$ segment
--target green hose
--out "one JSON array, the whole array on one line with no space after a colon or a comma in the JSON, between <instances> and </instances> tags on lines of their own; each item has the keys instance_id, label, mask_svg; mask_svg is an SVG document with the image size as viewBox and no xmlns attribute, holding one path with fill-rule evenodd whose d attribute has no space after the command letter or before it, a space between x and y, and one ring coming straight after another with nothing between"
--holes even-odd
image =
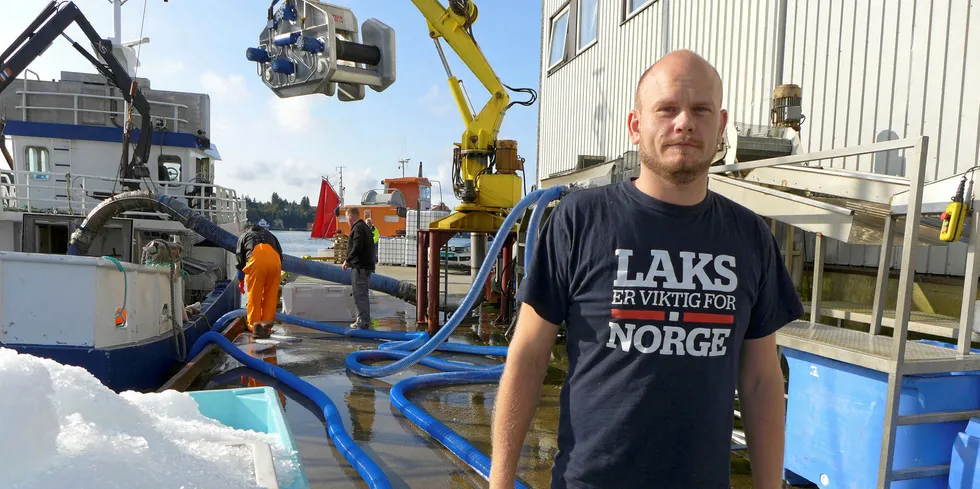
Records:
<instances>
[{"instance_id":1,"label":"green hose","mask_svg":"<svg viewBox=\"0 0 980 489\"><path fill-rule=\"evenodd\" d=\"M128 295L128 277L122 263L114 257L110 256L103 256L103 258L113 262L117 267L119 271L123 273L124 279L124 298L122 307L116 310L115 315L115 323L117 328L125 327L127 320L127 315L126 307Z\"/></svg>"}]
</instances>

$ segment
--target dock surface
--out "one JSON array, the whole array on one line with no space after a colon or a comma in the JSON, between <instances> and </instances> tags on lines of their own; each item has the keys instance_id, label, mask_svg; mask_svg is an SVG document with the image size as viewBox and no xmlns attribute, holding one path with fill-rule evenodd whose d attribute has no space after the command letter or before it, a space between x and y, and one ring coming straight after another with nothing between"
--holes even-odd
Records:
<instances>
[{"instance_id":1,"label":"dock surface","mask_svg":"<svg viewBox=\"0 0 980 489\"><path fill-rule=\"evenodd\" d=\"M275 347L275 360L280 366L324 391L336 405L347 431L363 450L375 460L390 479L395 488L486 488L488 483L441 444L402 416L390 403L389 391L396 382L408 377L438 371L418 365L392 376L379 379L362 377L347 371L344 362L349 352L377 348L378 342L351 338L280 324L275 327L280 332L303 339L297 343L282 343ZM492 417L497 384L477 384L417 390L409 394L409 399L489 456ZM286 418L299 446L307 476L313 488L367 488L353 468L334 447L318 414L296 399L283 396ZM549 488L551 464L556 453L559 393L567 368L564 345L556 344L543 386L541 399L523 449L518 475L529 488ZM410 304L378 293L371 301L375 329L390 331L415 331L415 308ZM506 345L506 325L495 325L493 312L476 310L476 317L469 318L454 331L450 341L477 344ZM197 381L190 389L216 389L246 386L249 381L237 360L224 356L217 371ZM732 489L750 489L752 485L748 462L743 455L732 453ZM494 363L493 358L440 353L440 357L469 362Z\"/></svg>"}]
</instances>

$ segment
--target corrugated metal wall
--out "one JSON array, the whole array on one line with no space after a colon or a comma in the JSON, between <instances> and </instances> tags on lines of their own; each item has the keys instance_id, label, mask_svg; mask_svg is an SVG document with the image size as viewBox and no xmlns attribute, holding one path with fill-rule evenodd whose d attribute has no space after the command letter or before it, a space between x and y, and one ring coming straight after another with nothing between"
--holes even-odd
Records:
<instances>
[{"instance_id":1,"label":"corrugated metal wall","mask_svg":"<svg viewBox=\"0 0 980 489\"><path fill-rule=\"evenodd\" d=\"M927 179L942 178L977 165L980 158L980 92L968 88L967 80L980 80L980 66L965 62L980 59L980 32L972 20L972 0L888 0L811 2L788 0L783 82L803 86L805 120L801 137L805 151L817 151L924 134L930 137ZM599 0L598 42L550 73L547 68L551 37L551 18L564 6L581 0L544 0L538 179L574 168L578 155L596 155L613 159L632 149L625 125L637 79L647 67L669 50L692 48L716 66L725 84L725 104L731 120L757 124L767 123L770 95L775 83L776 36L778 0L658 0L623 22L623 0ZM920 249L917 270L939 274L961 274L965 261L965 247L957 244L950 248ZM905 152L899 152L828 162L832 166L903 176ZM878 253L874 247L837 245L828 243L827 263L876 266ZM812 259L812 237L806 245L807 256ZM570 36L578 32L573 21Z\"/></svg>"},{"instance_id":2,"label":"corrugated metal wall","mask_svg":"<svg viewBox=\"0 0 980 489\"><path fill-rule=\"evenodd\" d=\"M540 138L538 178L573 169L578 155L596 155L614 159L632 148L626 129L626 116L632 105L635 86L643 71L668 51L683 48L693 49L714 64L725 82L725 100L729 110L743 115L738 120L759 122L767 120L769 94L772 86L775 31L774 20L757 27L756 19L774 18L776 0L658 0L623 23L623 0L599 0L597 43L569 60L549 74L548 67L551 39L551 19L569 0L544 0ZM573 20L569 35L578 33ZM571 0L573 7L580 0Z\"/></svg>"}]
</instances>

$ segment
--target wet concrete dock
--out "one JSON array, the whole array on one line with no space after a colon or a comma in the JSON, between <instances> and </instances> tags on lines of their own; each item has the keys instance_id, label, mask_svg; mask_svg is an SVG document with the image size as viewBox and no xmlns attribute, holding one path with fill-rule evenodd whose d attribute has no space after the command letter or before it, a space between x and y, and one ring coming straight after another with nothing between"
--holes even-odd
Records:
<instances>
[{"instance_id":1,"label":"wet concrete dock","mask_svg":"<svg viewBox=\"0 0 980 489\"><path fill-rule=\"evenodd\" d=\"M365 378L347 371L344 362L347 355L356 350L377 349L378 342L351 338L279 324L276 330L303 340L295 343L281 343L275 347L276 363L325 392L337 406L347 431L363 450L377 462L396 488L489 487L488 483L447 449L398 413L389 401L389 390L398 381L408 377L438 371L418 365L392 376L380 379ZM485 384L421 389L408 394L410 399L489 457L492 416L497 384ZM367 486L331 442L315 407L311 410L299 400L283 396L287 420L299 446L307 476L313 488L363 488ZM567 367L563 343L554 347L540 402L523 450L518 475L529 488L549 488L551 466L556 450L559 392ZM375 329L391 331L415 331L415 306L382 294L375 294L371 302ZM507 325L494 325L495 316L490 310L477 310L452 334L451 341L480 344L505 345ZM212 389L244 386L249 383L237 361L225 355L218 367L193 385L190 389ZM741 454L732 454L732 489L752 488L748 464ZM437 356L462 361L492 363L500 360L487 357L441 353ZM400 277L388 269L378 272L401 278L414 278L414 268L386 267L400 269L406 277ZM467 271L459 271L457 278L465 282ZM454 293L462 294L468 287L452 288Z\"/></svg>"}]
</instances>

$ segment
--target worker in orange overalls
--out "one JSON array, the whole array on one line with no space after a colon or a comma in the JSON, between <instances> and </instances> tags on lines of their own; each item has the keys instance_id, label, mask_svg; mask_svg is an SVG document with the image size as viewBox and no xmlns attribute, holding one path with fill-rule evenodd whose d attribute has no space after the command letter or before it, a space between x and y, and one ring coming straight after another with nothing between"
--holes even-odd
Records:
<instances>
[{"instance_id":1,"label":"worker in orange overalls","mask_svg":"<svg viewBox=\"0 0 980 489\"><path fill-rule=\"evenodd\" d=\"M247 284L247 325L255 338L269 338L278 308L279 285L281 280L282 250L278 240L269 230L254 224L240 236L236 248L239 289L243 294Z\"/></svg>"}]
</instances>

